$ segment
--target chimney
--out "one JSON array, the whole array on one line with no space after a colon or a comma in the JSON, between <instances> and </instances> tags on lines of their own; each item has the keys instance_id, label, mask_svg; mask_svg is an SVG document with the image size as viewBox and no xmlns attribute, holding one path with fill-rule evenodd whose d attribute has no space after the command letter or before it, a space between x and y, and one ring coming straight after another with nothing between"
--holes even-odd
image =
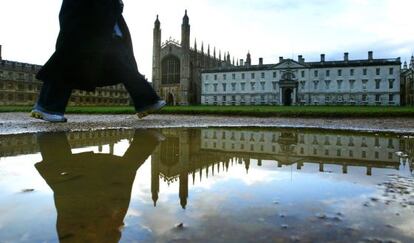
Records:
<instances>
[{"instance_id":1,"label":"chimney","mask_svg":"<svg viewBox=\"0 0 414 243\"><path fill-rule=\"evenodd\" d=\"M244 60L242 59L240 59L240 66L244 66Z\"/></svg>"},{"instance_id":2,"label":"chimney","mask_svg":"<svg viewBox=\"0 0 414 243\"><path fill-rule=\"evenodd\" d=\"M344 61L347 62L349 61L349 54L350 53L346 52L344 54Z\"/></svg>"},{"instance_id":3,"label":"chimney","mask_svg":"<svg viewBox=\"0 0 414 243\"><path fill-rule=\"evenodd\" d=\"M259 58L259 66L262 66L263 64L263 58Z\"/></svg>"},{"instance_id":4,"label":"chimney","mask_svg":"<svg viewBox=\"0 0 414 243\"><path fill-rule=\"evenodd\" d=\"M321 54L321 62L325 62L325 54Z\"/></svg>"},{"instance_id":5,"label":"chimney","mask_svg":"<svg viewBox=\"0 0 414 243\"><path fill-rule=\"evenodd\" d=\"M2 45L0 45L0 60L2 60Z\"/></svg>"},{"instance_id":6,"label":"chimney","mask_svg":"<svg viewBox=\"0 0 414 243\"><path fill-rule=\"evenodd\" d=\"M298 62L301 63L302 63L302 58L303 56L302 55L298 55Z\"/></svg>"},{"instance_id":7,"label":"chimney","mask_svg":"<svg viewBox=\"0 0 414 243\"><path fill-rule=\"evenodd\" d=\"M283 62L283 56L280 56L279 59L279 63Z\"/></svg>"},{"instance_id":8,"label":"chimney","mask_svg":"<svg viewBox=\"0 0 414 243\"><path fill-rule=\"evenodd\" d=\"M373 51L369 51L368 54L368 60L371 61L373 60Z\"/></svg>"}]
</instances>

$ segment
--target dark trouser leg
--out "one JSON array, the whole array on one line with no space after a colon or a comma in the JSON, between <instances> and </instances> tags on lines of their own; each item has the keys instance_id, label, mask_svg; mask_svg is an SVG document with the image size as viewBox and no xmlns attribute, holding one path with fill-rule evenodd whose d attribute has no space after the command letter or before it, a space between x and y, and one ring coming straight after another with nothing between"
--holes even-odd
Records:
<instances>
[{"instance_id":1,"label":"dark trouser leg","mask_svg":"<svg viewBox=\"0 0 414 243\"><path fill-rule=\"evenodd\" d=\"M56 133L42 133L36 134L37 142L39 146L42 158L43 158L43 162L51 162L56 163L64 161L69 159L72 154L70 145L67 138L66 133L62 132Z\"/></svg>"},{"instance_id":2,"label":"dark trouser leg","mask_svg":"<svg viewBox=\"0 0 414 243\"><path fill-rule=\"evenodd\" d=\"M152 87L143 76L139 73L135 59L131 49L129 49L122 39L118 38L113 39L105 57L104 70L103 79L112 81L115 83L119 82L123 83L126 89L129 93L134 103L135 109L137 111L141 111L145 107L153 104L160 99Z\"/></svg>"},{"instance_id":3,"label":"dark trouser leg","mask_svg":"<svg viewBox=\"0 0 414 243\"><path fill-rule=\"evenodd\" d=\"M126 89L129 93L133 101L134 105L136 111L140 111L145 107L153 104L159 100L158 96L152 87L138 71L134 76L136 77L134 78L129 78L124 80L123 83Z\"/></svg>"},{"instance_id":4,"label":"dark trouser leg","mask_svg":"<svg viewBox=\"0 0 414 243\"><path fill-rule=\"evenodd\" d=\"M52 114L63 115L65 112L72 90L70 87L60 84L53 82L44 81L34 108L44 112L47 112Z\"/></svg>"},{"instance_id":5,"label":"dark trouser leg","mask_svg":"<svg viewBox=\"0 0 414 243\"><path fill-rule=\"evenodd\" d=\"M130 163L135 165L137 167L133 169L137 171L140 167L153 152L159 143L157 139L153 134L153 132L147 130L139 129L135 131L133 141L130 145L128 149L125 153L123 157L122 157L125 163Z\"/></svg>"}]
</instances>

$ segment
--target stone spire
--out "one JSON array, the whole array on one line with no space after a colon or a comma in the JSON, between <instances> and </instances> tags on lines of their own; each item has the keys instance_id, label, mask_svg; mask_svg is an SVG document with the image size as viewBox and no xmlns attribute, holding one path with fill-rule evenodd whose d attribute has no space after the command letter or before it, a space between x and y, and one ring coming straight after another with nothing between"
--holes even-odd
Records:
<instances>
[{"instance_id":1,"label":"stone spire","mask_svg":"<svg viewBox=\"0 0 414 243\"><path fill-rule=\"evenodd\" d=\"M180 82L180 93L179 95L180 105L186 105L192 102L189 93L191 89L190 79L191 77L191 72L190 67L191 63L190 40L190 33L191 27L190 29L189 19L187 15L187 9L183 18L182 29L181 45L182 53L181 63Z\"/></svg>"},{"instance_id":2,"label":"stone spire","mask_svg":"<svg viewBox=\"0 0 414 243\"><path fill-rule=\"evenodd\" d=\"M227 56L227 60L226 60L229 65L231 62L230 54L228 51Z\"/></svg>"},{"instance_id":3,"label":"stone spire","mask_svg":"<svg viewBox=\"0 0 414 243\"><path fill-rule=\"evenodd\" d=\"M249 66L251 65L251 55L249 51L248 51L246 59L246 65Z\"/></svg>"},{"instance_id":4,"label":"stone spire","mask_svg":"<svg viewBox=\"0 0 414 243\"><path fill-rule=\"evenodd\" d=\"M187 10L185 10L185 14L183 18L183 24L188 25L189 25L189 18L187 14Z\"/></svg>"},{"instance_id":5,"label":"stone spire","mask_svg":"<svg viewBox=\"0 0 414 243\"><path fill-rule=\"evenodd\" d=\"M181 173L179 177L179 193L180 203L183 209L185 209L187 204L188 194L188 174L186 173Z\"/></svg>"},{"instance_id":6,"label":"stone spire","mask_svg":"<svg viewBox=\"0 0 414 243\"><path fill-rule=\"evenodd\" d=\"M201 53L204 54L204 43L202 41L201 48Z\"/></svg>"},{"instance_id":7,"label":"stone spire","mask_svg":"<svg viewBox=\"0 0 414 243\"><path fill-rule=\"evenodd\" d=\"M403 67L403 71L404 70L408 69L407 61L404 61Z\"/></svg>"},{"instance_id":8,"label":"stone spire","mask_svg":"<svg viewBox=\"0 0 414 243\"><path fill-rule=\"evenodd\" d=\"M414 69L414 55L411 56L410 67L412 69Z\"/></svg>"},{"instance_id":9,"label":"stone spire","mask_svg":"<svg viewBox=\"0 0 414 243\"><path fill-rule=\"evenodd\" d=\"M197 40L195 38L194 45L194 49L197 53Z\"/></svg>"},{"instance_id":10,"label":"stone spire","mask_svg":"<svg viewBox=\"0 0 414 243\"><path fill-rule=\"evenodd\" d=\"M208 57L210 57L210 44L208 44L208 48L207 53Z\"/></svg>"},{"instance_id":11,"label":"stone spire","mask_svg":"<svg viewBox=\"0 0 414 243\"><path fill-rule=\"evenodd\" d=\"M159 18L158 14L154 23L153 36L153 54L152 75L152 81L154 89L158 92L158 88L160 84L161 80L161 71L160 73L161 67L161 30L160 26L161 26L159 19Z\"/></svg>"},{"instance_id":12,"label":"stone spire","mask_svg":"<svg viewBox=\"0 0 414 243\"><path fill-rule=\"evenodd\" d=\"M160 25L159 16L157 13L155 24L154 22L154 28L156 29L160 29Z\"/></svg>"},{"instance_id":13,"label":"stone spire","mask_svg":"<svg viewBox=\"0 0 414 243\"><path fill-rule=\"evenodd\" d=\"M185 16L183 17L182 30L182 35L181 44L184 49L189 49L190 45L190 30L189 19L187 14L187 10L185 10Z\"/></svg>"}]
</instances>

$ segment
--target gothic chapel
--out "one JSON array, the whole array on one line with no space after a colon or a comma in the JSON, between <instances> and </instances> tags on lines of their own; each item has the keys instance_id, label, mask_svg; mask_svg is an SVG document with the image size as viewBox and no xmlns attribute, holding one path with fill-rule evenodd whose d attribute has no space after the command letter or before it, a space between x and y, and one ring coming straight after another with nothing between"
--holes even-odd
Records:
<instances>
[{"instance_id":1,"label":"gothic chapel","mask_svg":"<svg viewBox=\"0 0 414 243\"><path fill-rule=\"evenodd\" d=\"M200 72L202 69L215 68L235 65L230 60L230 54L224 55L222 61L221 50L217 58L215 47L211 56L209 45L206 53L204 50L204 44L201 45L201 50L198 50L196 40L192 49L190 46L190 29L189 18L186 10L183 18L182 27L181 43L171 38L162 43L161 40L161 25L158 14L154 25L153 40L153 70L152 81L154 88L161 98L166 100L169 105L188 105L201 103L201 77Z\"/></svg>"}]
</instances>

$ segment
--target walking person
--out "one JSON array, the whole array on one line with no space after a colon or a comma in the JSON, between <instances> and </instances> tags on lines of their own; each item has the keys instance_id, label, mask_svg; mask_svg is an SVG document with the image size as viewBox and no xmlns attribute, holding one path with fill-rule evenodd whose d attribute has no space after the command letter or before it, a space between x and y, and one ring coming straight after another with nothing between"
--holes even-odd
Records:
<instances>
[{"instance_id":1,"label":"walking person","mask_svg":"<svg viewBox=\"0 0 414 243\"><path fill-rule=\"evenodd\" d=\"M123 0L63 0L59 16L60 30L57 40L55 52L35 77L43 82L37 101L30 116L52 122L66 122L64 115L72 90L76 89L88 91L94 91L96 87L108 86L123 83L132 98L136 112L139 118L143 118L150 113L160 109L167 103L161 100L152 87L139 72L133 52L131 37L126 23L122 15L123 9Z\"/></svg>"}]
</instances>

